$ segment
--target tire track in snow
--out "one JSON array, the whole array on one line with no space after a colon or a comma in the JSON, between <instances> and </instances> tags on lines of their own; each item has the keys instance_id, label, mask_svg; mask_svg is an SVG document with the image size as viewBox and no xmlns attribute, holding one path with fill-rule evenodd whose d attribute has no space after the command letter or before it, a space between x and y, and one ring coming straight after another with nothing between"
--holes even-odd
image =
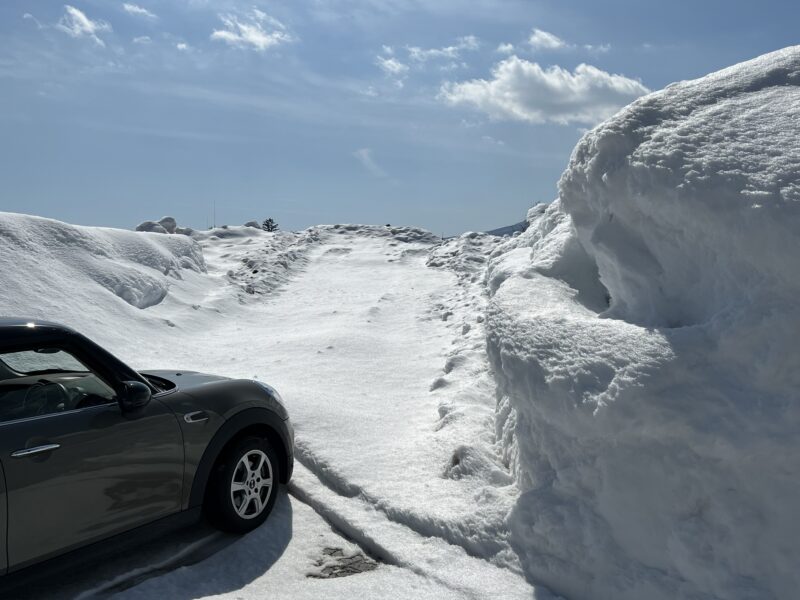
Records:
<instances>
[{"instance_id":1,"label":"tire track in snow","mask_svg":"<svg viewBox=\"0 0 800 600\"><path fill-rule=\"evenodd\" d=\"M451 544L443 539L418 533L405 524L393 521L384 513L361 497L349 497L338 494L304 466L300 466L288 487L292 496L310 506L338 532L357 545L367 554L384 563L405 569L439 584L468 599L479 600L487 597L487 590L491 589L494 597L547 600L553 597L545 590L533 590L523 577L476 557L470 556L462 546Z\"/></svg>"},{"instance_id":2,"label":"tire track in snow","mask_svg":"<svg viewBox=\"0 0 800 600\"><path fill-rule=\"evenodd\" d=\"M387 520L425 537L434 537L453 545L461 547L469 556L483 560L488 559L484 540L472 543L469 536L473 533L467 525L464 530L454 529L451 524L444 523L434 518L422 518L399 509L388 502L371 494L362 487L348 481L336 472L331 466L308 450L302 442L295 446L295 459L315 476L320 485L343 498L355 500L365 503L374 510L383 514ZM310 504L302 492L290 487L298 498ZM495 553L503 549L498 542ZM383 560L392 564L392 560Z\"/></svg>"}]
</instances>

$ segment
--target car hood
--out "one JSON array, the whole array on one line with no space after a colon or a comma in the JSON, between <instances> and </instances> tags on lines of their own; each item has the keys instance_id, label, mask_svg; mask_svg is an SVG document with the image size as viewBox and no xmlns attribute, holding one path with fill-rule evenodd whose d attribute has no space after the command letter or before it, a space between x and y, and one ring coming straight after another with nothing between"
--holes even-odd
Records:
<instances>
[{"instance_id":1,"label":"car hood","mask_svg":"<svg viewBox=\"0 0 800 600\"><path fill-rule=\"evenodd\" d=\"M145 376L151 375L171 382L181 389L186 389L204 385L210 383L229 379L229 378L216 375L207 374L194 371L174 370L145 370L140 373Z\"/></svg>"}]
</instances>

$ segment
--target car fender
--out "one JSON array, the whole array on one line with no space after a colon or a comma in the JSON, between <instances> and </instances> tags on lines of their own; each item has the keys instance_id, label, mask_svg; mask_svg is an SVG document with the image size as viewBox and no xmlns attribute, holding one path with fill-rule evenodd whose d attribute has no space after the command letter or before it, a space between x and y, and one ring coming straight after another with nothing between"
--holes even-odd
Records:
<instances>
[{"instance_id":1,"label":"car fender","mask_svg":"<svg viewBox=\"0 0 800 600\"><path fill-rule=\"evenodd\" d=\"M202 505L207 485L216 461L228 444L243 432L250 431L254 433L266 432L281 460L280 471L281 475L280 479L281 483L288 483L293 469L293 432L290 424L268 409L261 407L254 407L245 409L233 415L218 429L204 451L193 480L187 509Z\"/></svg>"}]
</instances>

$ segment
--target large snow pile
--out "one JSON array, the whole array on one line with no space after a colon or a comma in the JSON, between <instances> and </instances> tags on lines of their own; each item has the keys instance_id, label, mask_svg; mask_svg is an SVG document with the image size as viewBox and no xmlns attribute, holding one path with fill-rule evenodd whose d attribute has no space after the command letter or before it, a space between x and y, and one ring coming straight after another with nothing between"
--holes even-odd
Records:
<instances>
[{"instance_id":1,"label":"large snow pile","mask_svg":"<svg viewBox=\"0 0 800 600\"><path fill-rule=\"evenodd\" d=\"M718 599L793 598L800 586L800 402L800 307L800 48L795 46L644 97L583 137L560 183L560 201L531 210L529 230L495 250L487 276L492 297L487 318L488 346L498 381L498 433L522 494L508 519L512 542L530 578L572 598L613 599L669 598Z\"/></svg>"},{"instance_id":2,"label":"large snow pile","mask_svg":"<svg viewBox=\"0 0 800 600\"><path fill-rule=\"evenodd\" d=\"M130 319L136 311L154 306L165 300L173 283L182 280L186 273L201 274L207 269L199 244L184 236L168 236L111 229L71 225L50 219L10 213L0 213L0 270L3 276L3 284L0 288L0 306L6 315L59 319L90 331L103 331L98 320L99 316L117 323Z\"/></svg>"}]
</instances>

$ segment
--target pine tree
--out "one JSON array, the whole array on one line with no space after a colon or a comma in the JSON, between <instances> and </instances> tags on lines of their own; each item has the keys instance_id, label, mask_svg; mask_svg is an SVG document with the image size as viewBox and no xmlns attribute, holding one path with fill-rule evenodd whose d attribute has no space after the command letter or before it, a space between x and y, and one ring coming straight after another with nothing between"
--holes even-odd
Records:
<instances>
[{"instance_id":1,"label":"pine tree","mask_svg":"<svg viewBox=\"0 0 800 600\"><path fill-rule=\"evenodd\" d=\"M279 229L278 225L272 218L268 218L263 221L262 225L262 229L268 232L274 232Z\"/></svg>"}]
</instances>

